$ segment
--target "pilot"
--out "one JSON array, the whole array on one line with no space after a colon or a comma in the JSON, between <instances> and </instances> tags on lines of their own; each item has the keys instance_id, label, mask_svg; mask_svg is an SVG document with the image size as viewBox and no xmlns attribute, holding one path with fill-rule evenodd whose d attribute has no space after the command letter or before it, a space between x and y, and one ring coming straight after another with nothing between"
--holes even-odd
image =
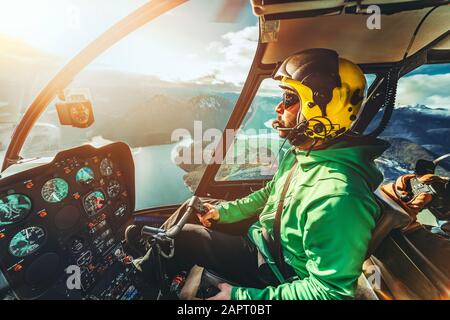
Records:
<instances>
[{"instance_id":1,"label":"pilot","mask_svg":"<svg viewBox=\"0 0 450 320\"><path fill-rule=\"evenodd\" d=\"M357 280L361 273L371 234L381 213L373 194L384 178L375 165L374 159L381 155L388 146L385 141L361 137L351 131L358 118L365 95L366 81L363 73L357 65L341 57L334 51L326 49L309 49L288 57L274 73L274 79L279 80L283 93L283 99L276 107L277 119L272 124L281 137L288 139L292 146L282 159L272 180L263 188L243 198L233 201L221 201L211 200L204 205L209 209L206 214L198 216L200 223L187 224L175 241L175 256L167 261L169 271L174 274L180 270L188 270L196 264L218 274L230 283L220 283L218 293L210 299L254 300L261 299L348 299L354 297ZM241 222L251 218L255 221L244 235L234 235L216 230L221 226ZM152 260L149 253L136 264L141 271L147 263L150 271ZM183 206L166 222L165 227L172 225L184 210Z\"/></svg>"}]
</instances>

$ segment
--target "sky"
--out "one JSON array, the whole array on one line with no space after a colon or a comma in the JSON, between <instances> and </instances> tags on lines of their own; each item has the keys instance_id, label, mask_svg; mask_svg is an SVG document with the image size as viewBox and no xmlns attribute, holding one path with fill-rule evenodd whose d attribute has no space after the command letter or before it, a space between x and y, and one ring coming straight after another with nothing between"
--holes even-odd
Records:
<instances>
[{"instance_id":1,"label":"sky","mask_svg":"<svg viewBox=\"0 0 450 320\"><path fill-rule=\"evenodd\" d=\"M214 73L223 72L224 81L236 82L236 70L241 77L242 70L237 68L245 66L247 72L256 47L257 35L257 18L253 15L249 6L239 14L236 21L232 23L217 23L215 19L223 4L223 0L194 0L181 5L129 35L95 60L92 64L125 71L156 75L164 79L190 80L200 78L206 79ZM31 46L67 61L114 23L147 2L142 0L116 0L112 1L98 0L0 0L0 32L24 41Z\"/></svg>"},{"instance_id":2,"label":"sky","mask_svg":"<svg viewBox=\"0 0 450 320\"><path fill-rule=\"evenodd\" d=\"M252 13L249 5L241 12L234 23L218 23L215 19L224 2L220 0L194 0L184 4L160 17L125 38L95 60L91 67L106 68L155 76L165 81L177 81L216 86L227 84L240 88L245 80L256 48L258 34L257 19ZM0 33L19 40L34 48L51 55L61 67L73 56L115 22L147 2L145 0L0 0ZM430 107L450 109L450 65L444 66L426 66L414 71L399 81L397 105L425 104Z\"/></svg>"}]
</instances>

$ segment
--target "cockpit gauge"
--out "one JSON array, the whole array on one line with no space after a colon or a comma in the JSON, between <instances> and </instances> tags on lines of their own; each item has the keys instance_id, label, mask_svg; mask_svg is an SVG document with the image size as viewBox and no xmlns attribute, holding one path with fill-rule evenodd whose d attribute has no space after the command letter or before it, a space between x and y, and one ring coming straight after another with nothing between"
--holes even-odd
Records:
<instances>
[{"instance_id":1,"label":"cockpit gauge","mask_svg":"<svg viewBox=\"0 0 450 320\"><path fill-rule=\"evenodd\" d=\"M84 103L75 103L71 105L70 109L70 113L72 120L82 127L86 125L89 122L91 113L89 106Z\"/></svg>"},{"instance_id":2,"label":"cockpit gauge","mask_svg":"<svg viewBox=\"0 0 450 320\"><path fill-rule=\"evenodd\" d=\"M43 186L41 192L42 198L46 201L52 203L56 203L61 201L67 197L69 188L68 184L64 179L60 178L55 178L48 180Z\"/></svg>"},{"instance_id":3,"label":"cockpit gauge","mask_svg":"<svg viewBox=\"0 0 450 320\"><path fill-rule=\"evenodd\" d=\"M126 214L127 210L127 205L124 203L122 204L118 207L114 213L114 217L115 216L119 218L122 217Z\"/></svg>"},{"instance_id":4,"label":"cockpit gauge","mask_svg":"<svg viewBox=\"0 0 450 320\"><path fill-rule=\"evenodd\" d=\"M97 190L90 193L84 198L83 205L85 210L89 217L93 216L96 214L106 205L105 200L105 196L103 192L99 190Z\"/></svg>"},{"instance_id":5,"label":"cockpit gauge","mask_svg":"<svg viewBox=\"0 0 450 320\"><path fill-rule=\"evenodd\" d=\"M11 194L0 198L0 226L12 224L17 222L25 218L31 211L32 203L31 199L27 196L22 194Z\"/></svg>"},{"instance_id":6,"label":"cockpit gauge","mask_svg":"<svg viewBox=\"0 0 450 320\"><path fill-rule=\"evenodd\" d=\"M113 179L108 182L107 191L109 197L114 198L120 193L121 187L120 183L117 180Z\"/></svg>"},{"instance_id":7,"label":"cockpit gauge","mask_svg":"<svg viewBox=\"0 0 450 320\"><path fill-rule=\"evenodd\" d=\"M83 185L87 185L91 184L94 180L94 174L93 170L89 167L83 167L79 169L76 174L76 182Z\"/></svg>"},{"instance_id":8,"label":"cockpit gauge","mask_svg":"<svg viewBox=\"0 0 450 320\"><path fill-rule=\"evenodd\" d=\"M43 228L36 226L32 226L21 230L12 238L9 245L9 249L10 253L16 257L22 258L31 254L37 251L45 242L46 234Z\"/></svg>"},{"instance_id":9,"label":"cockpit gauge","mask_svg":"<svg viewBox=\"0 0 450 320\"><path fill-rule=\"evenodd\" d=\"M109 176L113 174L113 170L114 170L113 164L110 158L105 158L101 161L100 166L100 171L103 176Z\"/></svg>"}]
</instances>

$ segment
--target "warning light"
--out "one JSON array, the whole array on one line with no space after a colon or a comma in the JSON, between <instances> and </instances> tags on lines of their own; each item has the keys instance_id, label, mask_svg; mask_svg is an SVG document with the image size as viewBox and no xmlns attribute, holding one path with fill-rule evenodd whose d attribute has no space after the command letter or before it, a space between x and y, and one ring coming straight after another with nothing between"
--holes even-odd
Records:
<instances>
[{"instance_id":1,"label":"warning light","mask_svg":"<svg viewBox=\"0 0 450 320\"><path fill-rule=\"evenodd\" d=\"M42 211L40 213L39 211L39 216L40 218L44 218L49 214L45 211Z\"/></svg>"},{"instance_id":2,"label":"warning light","mask_svg":"<svg viewBox=\"0 0 450 320\"><path fill-rule=\"evenodd\" d=\"M101 197L97 197L96 202L96 206L99 210L100 209L103 207L104 203L104 199Z\"/></svg>"},{"instance_id":3,"label":"warning light","mask_svg":"<svg viewBox=\"0 0 450 320\"><path fill-rule=\"evenodd\" d=\"M124 264L131 264L133 262L133 258L132 257L127 255L127 256L124 257L122 261L123 261Z\"/></svg>"},{"instance_id":4,"label":"warning light","mask_svg":"<svg viewBox=\"0 0 450 320\"><path fill-rule=\"evenodd\" d=\"M20 272L23 268L23 266L19 264L18 264L14 266L13 271L16 272Z\"/></svg>"},{"instance_id":5,"label":"warning light","mask_svg":"<svg viewBox=\"0 0 450 320\"><path fill-rule=\"evenodd\" d=\"M34 185L32 181L27 181L29 182L26 182L25 186L27 189L31 189Z\"/></svg>"}]
</instances>

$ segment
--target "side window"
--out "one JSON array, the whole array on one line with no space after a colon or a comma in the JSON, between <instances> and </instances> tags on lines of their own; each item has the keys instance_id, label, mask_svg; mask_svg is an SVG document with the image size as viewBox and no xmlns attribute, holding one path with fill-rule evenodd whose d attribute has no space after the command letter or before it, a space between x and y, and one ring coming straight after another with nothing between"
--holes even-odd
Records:
<instances>
[{"instance_id":1,"label":"side window","mask_svg":"<svg viewBox=\"0 0 450 320\"><path fill-rule=\"evenodd\" d=\"M450 85L450 63L441 65L424 65L404 76L399 80L397 92L395 109L388 125L379 138L389 141L391 146L378 161L378 165L383 172L386 180L392 180L402 174L413 171L417 160L422 159L432 160L450 151L450 94L448 89ZM379 112L368 127L367 132L372 131L379 122L383 112ZM439 168L439 173L448 176L450 172L450 162L442 162L443 168Z\"/></svg>"},{"instance_id":2,"label":"side window","mask_svg":"<svg viewBox=\"0 0 450 320\"><path fill-rule=\"evenodd\" d=\"M395 109L387 127L380 137L391 144L390 148L376 161L378 166L382 170L385 180L393 180L404 173L413 173L417 159L433 160L442 155L450 152L450 93L448 89L450 85L450 64L441 64L439 65L425 65L420 67L401 78L398 85ZM436 225L436 220L428 211L424 210L419 214L418 219L422 224ZM436 171L438 175L450 177L450 159L446 159ZM382 114L379 112L367 130L372 131L380 119Z\"/></svg>"},{"instance_id":3,"label":"side window","mask_svg":"<svg viewBox=\"0 0 450 320\"><path fill-rule=\"evenodd\" d=\"M281 101L282 91L278 86L278 82L271 79L265 79L262 83L239 130L236 135L234 141L228 150L225 159L220 168L215 178L216 180L221 181L264 179L270 179L276 171L279 159L281 159L284 153L290 146L287 140L283 146L284 139L280 138L277 133L272 127L272 122L276 117L275 107Z\"/></svg>"}]
</instances>

